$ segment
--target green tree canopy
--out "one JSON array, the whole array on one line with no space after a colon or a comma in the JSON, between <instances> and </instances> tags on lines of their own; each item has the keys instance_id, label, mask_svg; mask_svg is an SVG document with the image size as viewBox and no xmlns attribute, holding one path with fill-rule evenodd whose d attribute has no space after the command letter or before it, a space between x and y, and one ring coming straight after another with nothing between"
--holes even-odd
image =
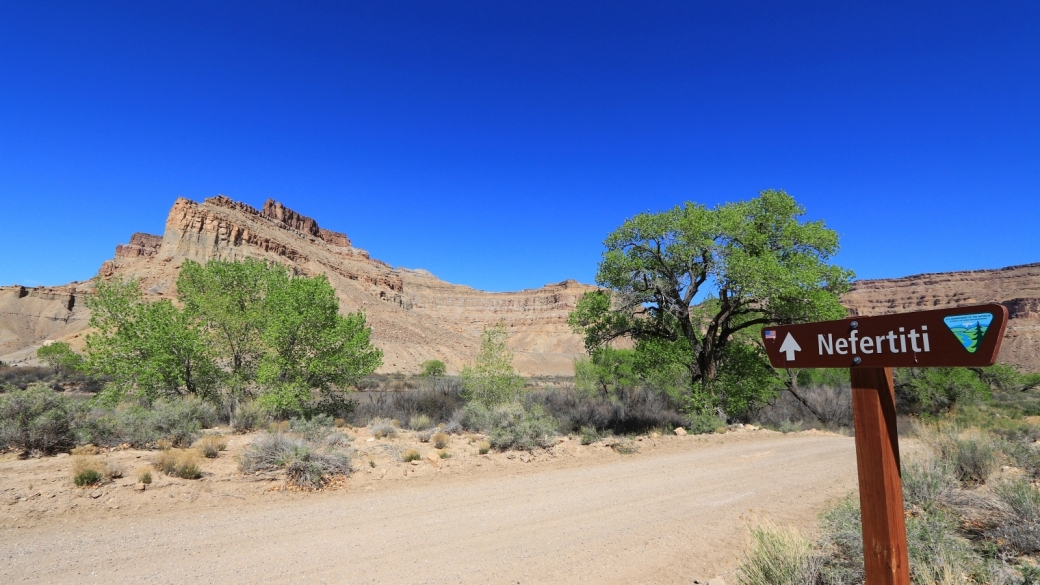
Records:
<instances>
[{"instance_id":1,"label":"green tree canopy","mask_svg":"<svg viewBox=\"0 0 1040 585\"><path fill-rule=\"evenodd\" d=\"M178 292L187 313L205 325L211 345L228 369L227 383L233 390L255 386L261 388L261 401L274 410L301 413L313 390L328 392L351 385L377 369L382 362L382 352L371 344L371 332L361 311L341 316L335 291L324 275L309 277L292 275L286 267L253 259L238 262L214 260L202 265L186 260L178 280Z\"/></svg>"},{"instance_id":2,"label":"green tree canopy","mask_svg":"<svg viewBox=\"0 0 1040 585\"><path fill-rule=\"evenodd\" d=\"M138 393L149 398L187 393L210 397L216 383L218 371L211 352L205 341L204 334L193 320L167 299L149 303L143 299L136 280L117 279L107 282L101 281L86 302L91 311L90 325L96 330L87 336L87 367L91 372L109 377L111 381L103 397L110 401L116 401L126 395Z\"/></svg>"},{"instance_id":3,"label":"green tree canopy","mask_svg":"<svg viewBox=\"0 0 1040 585\"><path fill-rule=\"evenodd\" d=\"M87 304L92 310L91 325L97 329L86 340L91 371L112 377L115 396L139 391L149 397L181 392L216 398L215 390L226 399L259 393L262 403L279 412L303 413L315 390L327 395L353 384L379 367L383 353L371 345L371 331L362 312L341 316L335 291L324 276L311 277L295 276L282 266L251 259L239 262L213 260L204 265L186 260L177 283L182 310L168 300L145 302L135 280L101 282Z\"/></svg>"},{"instance_id":4,"label":"green tree canopy","mask_svg":"<svg viewBox=\"0 0 1040 585\"><path fill-rule=\"evenodd\" d=\"M50 366L55 369L59 376L65 376L78 370L83 366L83 356L73 351L67 342L54 342L41 346L36 352L39 359Z\"/></svg>"},{"instance_id":5,"label":"green tree canopy","mask_svg":"<svg viewBox=\"0 0 1040 585\"><path fill-rule=\"evenodd\" d=\"M635 341L637 350L657 352L657 359L683 365L687 372L689 388L697 397L697 408L723 408L727 397L719 394L718 380L728 357L751 368L742 375L767 366L760 350L754 360L747 350L730 348L735 344L758 344L757 335L763 326L840 318L846 314L838 299L849 287L853 273L829 262L838 249L838 235L819 221L800 221L805 209L783 191L767 190L752 200L709 207L689 202L661 213L643 213L627 220L607 238L595 282L605 289L585 294L568 320L573 328L585 336L586 349L591 352L624 337ZM756 393L775 390L775 382L763 379Z\"/></svg>"},{"instance_id":6,"label":"green tree canopy","mask_svg":"<svg viewBox=\"0 0 1040 585\"><path fill-rule=\"evenodd\" d=\"M485 327L482 334L480 351L474 363L465 367L460 374L464 388L464 396L467 400L488 408L504 403L518 401L524 388L524 379L513 369L512 362L514 353L507 347L508 333L503 323L489 328Z\"/></svg>"}]
</instances>

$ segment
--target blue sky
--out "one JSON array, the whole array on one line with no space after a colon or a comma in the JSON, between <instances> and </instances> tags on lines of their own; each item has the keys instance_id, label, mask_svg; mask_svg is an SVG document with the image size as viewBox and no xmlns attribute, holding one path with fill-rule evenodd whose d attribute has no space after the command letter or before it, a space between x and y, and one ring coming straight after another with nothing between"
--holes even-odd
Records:
<instances>
[{"instance_id":1,"label":"blue sky","mask_svg":"<svg viewBox=\"0 0 1040 585\"><path fill-rule=\"evenodd\" d=\"M516 290L572 278L591 283L606 235L635 212L666 209L687 199L709 205L753 197L760 189L782 188L843 236L839 262L865 279L1040 262L1040 2L681 2L522 2L69 3L4 2L0 12L0 284L56 284L89 278L135 230L161 234L167 212L178 195L198 200L220 193L259 207L269 196L350 236L356 245L393 265L426 268L446 280L489 290Z\"/></svg>"}]
</instances>

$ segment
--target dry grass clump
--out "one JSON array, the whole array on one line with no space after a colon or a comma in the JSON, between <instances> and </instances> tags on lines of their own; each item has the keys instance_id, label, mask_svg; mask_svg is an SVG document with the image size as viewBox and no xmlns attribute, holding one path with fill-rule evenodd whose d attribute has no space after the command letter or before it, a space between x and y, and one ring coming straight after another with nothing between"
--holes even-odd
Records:
<instances>
[{"instance_id":1,"label":"dry grass clump","mask_svg":"<svg viewBox=\"0 0 1040 585\"><path fill-rule=\"evenodd\" d=\"M74 459L72 470L72 479L74 484L79 487L83 487L101 484L109 475L109 470L105 463L96 457L90 456L81 456Z\"/></svg>"},{"instance_id":2,"label":"dry grass clump","mask_svg":"<svg viewBox=\"0 0 1040 585\"><path fill-rule=\"evenodd\" d=\"M452 453L451 452L446 450L441 450L438 455L442 459L447 459L452 457Z\"/></svg>"},{"instance_id":3,"label":"dry grass clump","mask_svg":"<svg viewBox=\"0 0 1040 585\"><path fill-rule=\"evenodd\" d=\"M402 459L404 462L408 462L421 460L421 455L418 450L414 449L406 449L402 455Z\"/></svg>"},{"instance_id":4,"label":"dry grass clump","mask_svg":"<svg viewBox=\"0 0 1040 585\"><path fill-rule=\"evenodd\" d=\"M168 449L160 453L154 464L157 470L166 475L170 476L179 477L183 479L198 479L202 476L198 452L194 450Z\"/></svg>"},{"instance_id":5,"label":"dry grass clump","mask_svg":"<svg viewBox=\"0 0 1040 585\"><path fill-rule=\"evenodd\" d=\"M394 422L390 420L379 418L374 418L368 425L373 437L378 438L395 438L398 433L398 429Z\"/></svg>"},{"instance_id":6,"label":"dry grass clump","mask_svg":"<svg viewBox=\"0 0 1040 585\"><path fill-rule=\"evenodd\" d=\"M450 442L450 436L443 432L438 432L433 434L431 438L435 448L440 449L445 449Z\"/></svg>"},{"instance_id":7,"label":"dry grass clump","mask_svg":"<svg viewBox=\"0 0 1040 585\"><path fill-rule=\"evenodd\" d=\"M491 444L487 441L482 441L477 444L479 454L484 455L489 452L491 448Z\"/></svg>"},{"instance_id":8,"label":"dry grass clump","mask_svg":"<svg viewBox=\"0 0 1040 585\"><path fill-rule=\"evenodd\" d=\"M302 489L320 489L328 485L334 478L348 475L352 471L350 456L346 453L327 448L321 451L305 439L278 434L262 436L249 445L239 458L240 471L247 473L284 470L289 484Z\"/></svg>"},{"instance_id":9,"label":"dry grass clump","mask_svg":"<svg viewBox=\"0 0 1040 585\"><path fill-rule=\"evenodd\" d=\"M90 456L99 454L99 449L92 444L87 444L72 449L70 453L74 456Z\"/></svg>"},{"instance_id":10,"label":"dry grass clump","mask_svg":"<svg viewBox=\"0 0 1040 585\"><path fill-rule=\"evenodd\" d=\"M814 552L812 542L795 529L781 528L767 522L749 528L750 536L743 558L737 568L737 581L742 585L788 585L817 583L820 566L820 558Z\"/></svg>"},{"instance_id":11,"label":"dry grass clump","mask_svg":"<svg viewBox=\"0 0 1040 585\"><path fill-rule=\"evenodd\" d=\"M429 428L432 424L431 418L423 413L409 418L409 428L413 430L421 430Z\"/></svg>"},{"instance_id":12,"label":"dry grass clump","mask_svg":"<svg viewBox=\"0 0 1040 585\"><path fill-rule=\"evenodd\" d=\"M218 457L220 451L226 450L229 441L224 436L216 435L212 435L204 437L197 441L196 446L205 458L214 458Z\"/></svg>"},{"instance_id":13,"label":"dry grass clump","mask_svg":"<svg viewBox=\"0 0 1040 585\"><path fill-rule=\"evenodd\" d=\"M611 449L620 454L632 454L638 452L638 445L630 437L623 437L625 438L616 439L608 443Z\"/></svg>"},{"instance_id":14,"label":"dry grass clump","mask_svg":"<svg viewBox=\"0 0 1040 585\"><path fill-rule=\"evenodd\" d=\"M423 443L429 443L435 431L431 429L426 430L420 431L416 433L416 438Z\"/></svg>"},{"instance_id":15,"label":"dry grass clump","mask_svg":"<svg viewBox=\"0 0 1040 585\"><path fill-rule=\"evenodd\" d=\"M153 480L151 468L147 467L141 467L136 470L135 474L139 483L146 484L151 484Z\"/></svg>"}]
</instances>

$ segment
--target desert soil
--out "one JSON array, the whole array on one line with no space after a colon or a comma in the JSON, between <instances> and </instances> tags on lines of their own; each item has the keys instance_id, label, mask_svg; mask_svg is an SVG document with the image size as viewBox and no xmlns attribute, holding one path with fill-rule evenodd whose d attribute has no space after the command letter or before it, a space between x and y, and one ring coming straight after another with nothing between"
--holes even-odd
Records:
<instances>
[{"instance_id":1,"label":"desert soil","mask_svg":"<svg viewBox=\"0 0 1040 585\"><path fill-rule=\"evenodd\" d=\"M372 439L364 428L351 431L357 451L354 475L319 493L284 490L282 481L239 474L233 457L256 435L233 435L228 451L206 462L204 479L191 481L160 476L143 492L135 484L133 470L155 458L155 451L117 450L99 456L128 475L98 488L76 489L69 480L72 456L18 460L9 455L0 462L0 583L650 583L690 583L720 575L730 579L746 537L746 524L764 518L812 531L821 508L855 488L855 452L852 438L816 432L781 434L760 430L705 436L645 437L635 442L639 452L621 455L603 443L583 446L573 438L533 454L505 453L477 454L476 437L453 437L450 459L433 458L433 448L406 433L394 440ZM399 462L401 449L416 446L428 457L415 465Z\"/></svg>"}]
</instances>

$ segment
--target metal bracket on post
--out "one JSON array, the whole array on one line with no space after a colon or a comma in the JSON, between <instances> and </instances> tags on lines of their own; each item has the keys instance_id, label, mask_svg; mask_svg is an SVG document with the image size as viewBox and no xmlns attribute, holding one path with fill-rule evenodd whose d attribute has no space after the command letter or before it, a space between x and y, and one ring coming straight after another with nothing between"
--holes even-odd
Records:
<instances>
[{"instance_id":1,"label":"metal bracket on post","mask_svg":"<svg viewBox=\"0 0 1040 585\"><path fill-rule=\"evenodd\" d=\"M871 585L910 585L910 580L896 419L894 386L891 368L850 368L851 379L857 461L861 507L866 584Z\"/></svg>"}]
</instances>

